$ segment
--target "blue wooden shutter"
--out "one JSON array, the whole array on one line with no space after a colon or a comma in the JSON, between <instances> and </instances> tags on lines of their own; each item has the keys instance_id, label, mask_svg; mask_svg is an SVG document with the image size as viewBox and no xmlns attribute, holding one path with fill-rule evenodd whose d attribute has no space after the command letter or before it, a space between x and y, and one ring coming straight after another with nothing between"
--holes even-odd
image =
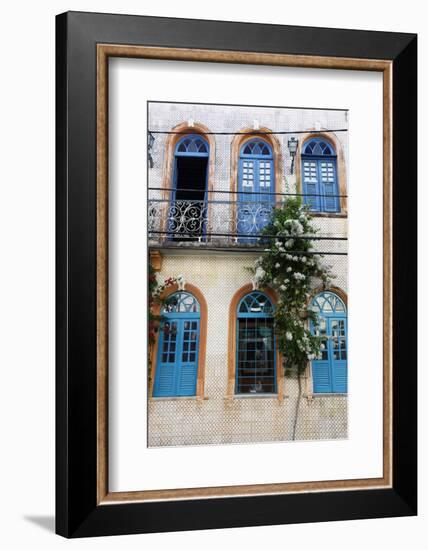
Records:
<instances>
[{"instance_id":1,"label":"blue wooden shutter","mask_svg":"<svg viewBox=\"0 0 428 550\"><path fill-rule=\"evenodd\" d=\"M199 341L199 318L191 317L187 319L173 319L162 322L160 333L156 373L153 393L153 397L191 396L196 395L196 389L198 365Z\"/></svg>"},{"instance_id":2,"label":"blue wooden shutter","mask_svg":"<svg viewBox=\"0 0 428 550\"><path fill-rule=\"evenodd\" d=\"M256 191L261 194L256 196L257 205L256 224L256 229L255 233L259 234L262 229L270 222L274 200L274 196L272 193L275 191L273 186L274 180L274 173L273 160L268 159L264 160L257 160L257 176Z\"/></svg>"},{"instance_id":3,"label":"blue wooden shutter","mask_svg":"<svg viewBox=\"0 0 428 550\"><path fill-rule=\"evenodd\" d=\"M336 172L336 164L334 160L324 159L322 160L318 160L319 180L321 183L321 193L323 196L323 211L330 212L335 212L339 211L339 205L338 190Z\"/></svg>"},{"instance_id":4,"label":"blue wooden shutter","mask_svg":"<svg viewBox=\"0 0 428 550\"><path fill-rule=\"evenodd\" d=\"M312 361L312 366L313 388L314 393L347 393L347 346L346 323L346 317L333 317L327 319L322 317L319 319L320 329L317 333L320 337L327 336L322 340L324 348L321 359Z\"/></svg>"},{"instance_id":5,"label":"blue wooden shutter","mask_svg":"<svg viewBox=\"0 0 428 550\"><path fill-rule=\"evenodd\" d=\"M317 360L312 362L312 366L313 388L314 393L332 393L331 375L329 361L323 361Z\"/></svg>"},{"instance_id":6,"label":"blue wooden shutter","mask_svg":"<svg viewBox=\"0 0 428 550\"><path fill-rule=\"evenodd\" d=\"M330 361L331 357L331 353L329 345L328 332L329 328L327 320L321 316L319 319L319 324L315 333L322 338L322 344L323 348L321 352L321 358L316 360L312 361L312 367L313 389L314 393L330 393L332 390L332 379Z\"/></svg>"},{"instance_id":7,"label":"blue wooden shutter","mask_svg":"<svg viewBox=\"0 0 428 550\"><path fill-rule=\"evenodd\" d=\"M180 320L181 326L181 336L180 355L177 366L177 377L176 382L177 386L176 391L178 396L189 396L196 395L196 390L198 363L199 333L199 319L188 319Z\"/></svg>"},{"instance_id":8,"label":"blue wooden shutter","mask_svg":"<svg viewBox=\"0 0 428 550\"><path fill-rule=\"evenodd\" d=\"M313 159L304 159L302 169L303 175L304 203L309 205L311 210L320 211L319 183L319 175L318 170L317 161Z\"/></svg>"},{"instance_id":9,"label":"blue wooden shutter","mask_svg":"<svg viewBox=\"0 0 428 550\"><path fill-rule=\"evenodd\" d=\"M162 322L160 329L157 364L155 380L153 391L153 397L160 397L175 396L176 363L178 351L179 322L176 320Z\"/></svg>"},{"instance_id":10,"label":"blue wooden shutter","mask_svg":"<svg viewBox=\"0 0 428 550\"><path fill-rule=\"evenodd\" d=\"M253 204L255 195L251 194L256 191L256 176L255 172L256 168L254 159L249 158L241 158L239 162L239 192L238 199L239 203L238 208L238 217L237 232L241 235L250 235L254 233L253 213ZM248 242L248 240L240 238L240 241Z\"/></svg>"},{"instance_id":11,"label":"blue wooden shutter","mask_svg":"<svg viewBox=\"0 0 428 550\"><path fill-rule=\"evenodd\" d=\"M331 360L332 378L333 386L332 391L336 393L347 393L347 346L346 323L346 318L335 317L329 320L330 324L331 341Z\"/></svg>"}]
</instances>

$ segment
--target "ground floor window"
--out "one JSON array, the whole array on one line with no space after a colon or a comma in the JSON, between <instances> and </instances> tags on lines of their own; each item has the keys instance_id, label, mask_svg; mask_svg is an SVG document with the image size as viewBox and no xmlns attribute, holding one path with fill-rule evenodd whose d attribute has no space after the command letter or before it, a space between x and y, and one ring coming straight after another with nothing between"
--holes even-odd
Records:
<instances>
[{"instance_id":1,"label":"ground floor window","mask_svg":"<svg viewBox=\"0 0 428 550\"><path fill-rule=\"evenodd\" d=\"M198 302L192 294L185 292L176 292L168 298L161 312L161 323L160 327L156 370L153 391L153 397L190 396L196 395L196 391L198 364L200 321L200 307Z\"/></svg>"},{"instance_id":2,"label":"ground floor window","mask_svg":"<svg viewBox=\"0 0 428 550\"><path fill-rule=\"evenodd\" d=\"M322 338L322 349L320 358L312 362L312 369L313 389L314 393L347 393L347 316L345 304L337 295L331 292L322 292L313 299L312 305L313 309L318 315L318 324L312 326L313 333Z\"/></svg>"},{"instance_id":3,"label":"ground floor window","mask_svg":"<svg viewBox=\"0 0 428 550\"><path fill-rule=\"evenodd\" d=\"M276 393L276 385L275 344L273 318L273 306L269 298L263 293L256 291L248 294L242 298L238 305L237 316L237 340L236 383L235 390L237 394Z\"/></svg>"}]
</instances>

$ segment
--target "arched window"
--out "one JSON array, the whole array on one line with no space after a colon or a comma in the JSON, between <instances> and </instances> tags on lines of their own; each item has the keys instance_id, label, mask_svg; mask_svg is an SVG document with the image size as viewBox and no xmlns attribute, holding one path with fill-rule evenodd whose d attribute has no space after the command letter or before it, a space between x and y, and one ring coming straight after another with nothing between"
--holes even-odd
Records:
<instances>
[{"instance_id":1,"label":"arched window","mask_svg":"<svg viewBox=\"0 0 428 550\"><path fill-rule=\"evenodd\" d=\"M309 205L311 210L321 212L340 212L340 204L339 189L337 175L337 164L336 153L332 144L320 138L314 138L304 144L301 157L302 159L302 173L304 202Z\"/></svg>"},{"instance_id":2,"label":"arched window","mask_svg":"<svg viewBox=\"0 0 428 550\"><path fill-rule=\"evenodd\" d=\"M241 242L252 242L256 239L247 237L259 234L261 229L269 223L274 203L275 189L274 166L272 148L266 141L256 138L244 143L240 150L238 181L238 192L237 227L238 237Z\"/></svg>"},{"instance_id":3,"label":"arched window","mask_svg":"<svg viewBox=\"0 0 428 550\"><path fill-rule=\"evenodd\" d=\"M312 361L312 367L313 389L314 393L347 393L347 317L346 306L339 296L329 291L325 291L316 295L312 301L312 310L318 314L318 324L312 324L313 333L322 338L322 347L320 359Z\"/></svg>"},{"instance_id":4,"label":"arched window","mask_svg":"<svg viewBox=\"0 0 428 550\"><path fill-rule=\"evenodd\" d=\"M244 296L238 304L237 311L236 373L235 392L239 394L276 393L276 357L273 319L274 307L269 297L262 292L254 291Z\"/></svg>"},{"instance_id":5,"label":"arched window","mask_svg":"<svg viewBox=\"0 0 428 550\"><path fill-rule=\"evenodd\" d=\"M209 144L200 134L187 134L176 143L174 155L174 165L171 195L171 202L168 214L168 238L174 240L203 240L206 230L207 213L206 198L208 174Z\"/></svg>"},{"instance_id":6,"label":"arched window","mask_svg":"<svg viewBox=\"0 0 428 550\"><path fill-rule=\"evenodd\" d=\"M196 388L198 369L199 337L200 327L200 305L194 296L188 292L178 291L168 297L161 311L161 323L159 337L157 364L153 392L153 397L186 396L196 396Z\"/></svg>"}]
</instances>

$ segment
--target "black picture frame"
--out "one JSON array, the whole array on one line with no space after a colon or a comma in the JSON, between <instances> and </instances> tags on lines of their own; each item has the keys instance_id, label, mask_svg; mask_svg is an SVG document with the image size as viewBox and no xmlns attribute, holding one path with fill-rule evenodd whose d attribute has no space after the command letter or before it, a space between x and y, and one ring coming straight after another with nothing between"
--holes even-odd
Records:
<instances>
[{"instance_id":1,"label":"black picture frame","mask_svg":"<svg viewBox=\"0 0 428 550\"><path fill-rule=\"evenodd\" d=\"M417 511L417 297L416 293L417 153L417 35L410 34L134 16L69 12L56 17L56 258L56 533L66 537L77 537L326 521L415 515ZM392 323L392 392L393 414L392 437L392 488L344 490L240 497L97 504L97 351L96 278L97 270L96 239L97 107L96 103L97 65L96 48L99 43L266 53L392 61L392 116L392 266Z\"/></svg>"}]
</instances>

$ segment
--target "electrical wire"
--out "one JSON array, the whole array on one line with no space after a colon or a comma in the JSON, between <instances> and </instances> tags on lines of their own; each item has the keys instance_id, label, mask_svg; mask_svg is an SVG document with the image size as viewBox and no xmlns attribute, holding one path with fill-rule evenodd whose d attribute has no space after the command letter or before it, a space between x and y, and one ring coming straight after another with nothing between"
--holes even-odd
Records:
<instances>
[{"instance_id":1,"label":"electrical wire","mask_svg":"<svg viewBox=\"0 0 428 550\"><path fill-rule=\"evenodd\" d=\"M268 192L264 191L260 192L249 191L223 190L217 190L209 189L205 190L189 188L182 188L178 191L184 192L200 192L207 193L230 194L248 195L287 196L302 196L323 197L325 196L329 198L347 198L347 195L329 195L310 193L290 193ZM149 187L148 191L176 191L178 190L174 188L158 187ZM163 199L149 199L158 202ZM175 199L184 201L189 199ZM225 203L230 203L230 201L222 201ZM220 201L218 201L208 201L212 203ZM203 202L203 198L202 200L195 202Z\"/></svg>"},{"instance_id":2,"label":"electrical wire","mask_svg":"<svg viewBox=\"0 0 428 550\"><path fill-rule=\"evenodd\" d=\"M304 134L308 133L312 134L323 133L348 132L348 129L342 128L337 129L309 130L299 130L277 131L270 131L256 130L248 132L216 132L208 131L204 132L187 130L183 131L161 130L147 130L148 134L166 134L179 135L194 134L195 132L202 135L277 135L300 134Z\"/></svg>"}]
</instances>

